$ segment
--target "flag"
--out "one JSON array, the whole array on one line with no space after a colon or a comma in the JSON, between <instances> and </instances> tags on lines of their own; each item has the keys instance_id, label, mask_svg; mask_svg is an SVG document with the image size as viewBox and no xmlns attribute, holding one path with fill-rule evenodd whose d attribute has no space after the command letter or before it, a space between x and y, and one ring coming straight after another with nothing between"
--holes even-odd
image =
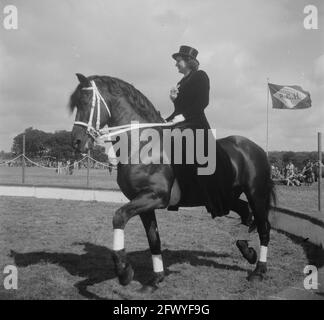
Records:
<instances>
[{"instance_id":1,"label":"flag","mask_svg":"<svg viewBox=\"0 0 324 320\"><path fill-rule=\"evenodd\" d=\"M273 108L280 109L302 109L311 107L311 102L310 93L304 90L299 86L294 85L292 86L275 85L277 84L268 83L273 105Z\"/></svg>"}]
</instances>

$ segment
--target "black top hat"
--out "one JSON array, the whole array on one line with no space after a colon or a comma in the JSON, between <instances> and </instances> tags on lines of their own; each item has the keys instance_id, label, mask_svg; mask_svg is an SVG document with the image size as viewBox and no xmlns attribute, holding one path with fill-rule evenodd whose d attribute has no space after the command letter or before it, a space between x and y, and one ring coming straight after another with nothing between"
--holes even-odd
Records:
<instances>
[{"instance_id":1,"label":"black top hat","mask_svg":"<svg viewBox=\"0 0 324 320\"><path fill-rule=\"evenodd\" d=\"M183 57L187 57L191 58L195 60L199 63L197 59L196 58L198 54L198 51L196 49L189 46L181 45L183 46L180 46L179 52L172 55L173 59L176 59L178 56Z\"/></svg>"}]
</instances>

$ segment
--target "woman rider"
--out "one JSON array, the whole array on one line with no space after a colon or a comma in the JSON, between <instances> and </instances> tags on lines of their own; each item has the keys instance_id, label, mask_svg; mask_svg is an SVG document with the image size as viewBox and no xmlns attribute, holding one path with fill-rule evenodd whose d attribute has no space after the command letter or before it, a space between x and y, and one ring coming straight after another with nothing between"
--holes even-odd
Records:
<instances>
[{"instance_id":1,"label":"woman rider","mask_svg":"<svg viewBox=\"0 0 324 320\"><path fill-rule=\"evenodd\" d=\"M176 60L176 66L179 72L183 74L183 78L178 83L176 88L171 89L170 93L170 97L173 102L175 110L166 120L178 122L183 116L184 120L182 127L191 128L194 132L194 136L196 136L196 129L204 129L204 151L208 146L208 140L213 136L208 134L208 130L210 126L205 115L204 110L209 104L209 97L210 83L206 72L199 70L199 63L197 59L198 51L192 47L186 46L181 46L179 51L171 56ZM229 212L230 196L226 190L230 190L232 183L232 173L229 160L217 142L217 153L212 159L217 160L218 166L222 162L221 170L217 170L212 175L188 175L188 170L196 170L199 165L195 157L194 165L178 166L174 166L177 177L186 175L191 180L193 176L196 176L198 185L191 194L194 197L198 186L202 193L202 197L207 209L212 215L212 217L225 215ZM180 187L189 187L184 181L179 181ZM182 149L183 156L182 160L185 157L184 142ZM196 156L196 147L192 150Z\"/></svg>"}]
</instances>

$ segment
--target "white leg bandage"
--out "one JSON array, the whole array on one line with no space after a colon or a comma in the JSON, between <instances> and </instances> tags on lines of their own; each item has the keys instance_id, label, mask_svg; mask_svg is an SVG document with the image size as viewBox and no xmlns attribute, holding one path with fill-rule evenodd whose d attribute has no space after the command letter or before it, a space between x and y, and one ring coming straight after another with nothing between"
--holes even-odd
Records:
<instances>
[{"instance_id":1,"label":"white leg bandage","mask_svg":"<svg viewBox=\"0 0 324 320\"><path fill-rule=\"evenodd\" d=\"M115 251L121 250L124 249L124 230L122 229L114 229L113 249Z\"/></svg>"},{"instance_id":2,"label":"white leg bandage","mask_svg":"<svg viewBox=\"0 0 324 320\"><path fill-rule=\"evenodd\" d=\"M264 246L261 246L260 249L260 256L259 261L262 262L266 262L267 260L267 252L268 248Z\"/></svg>"},{"instance_id":3,"label":"white leg bandage","mask_svg":"<svg viewBox=\"0 0 324 320\"><path fill-rule=\"evenodd\" d=\"M162 256L160 255L152 255L153 267L154 272L162 272L164 271L163 266Z\"/></svg>"}]
</instances>

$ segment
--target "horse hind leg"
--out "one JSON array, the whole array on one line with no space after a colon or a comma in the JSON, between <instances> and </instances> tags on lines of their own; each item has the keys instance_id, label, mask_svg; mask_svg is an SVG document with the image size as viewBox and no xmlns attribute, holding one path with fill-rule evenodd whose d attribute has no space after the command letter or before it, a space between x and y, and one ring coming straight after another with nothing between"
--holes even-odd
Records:
<instances>
[{"instance_id":1,"label":"horse hind leg","mask_svg":"<svg viewBox=\"0 0 324 320\"><path fill-rule=\"evenodd\" d=\"M250 227L252 225L253 219L253 215L251 210L250 209L247 201L235 197L231 202L231 205L230 210L234 211L235 212L239 215L241 219L241 223L246 226Z\"/></svg>"},{"instance_id":2,"label":"horse hind leg","mask_svg":"<svg viewBox=\"0 0 324 320\"><path fill-rule=\"evenodd\" d=\"M241 218L242 224L249 227L249 231L250 233L250 229L253 224L252 215L252 211L251 211L247 201L238 198L233 200L231 203L231 210L236 211L234 212L238 213ZM257 255L254 249L253 248L248 246L248 241L246 240L236 240L236 245L243 256L250 264L255 264L257 260Z\"/></svg>"},{"instance_id":3,"label":"horse hind leg","mask_svg":"<svg viewBox=\"0 0 324 320\"><path fill-rule=\"evenodd\" d=\"M259 259L256 266L255 270L249 275L248 280L251 281L262 281L267 271L267 256L268 246L270 239L270 232L271 228L270 224L268 220L268 216L269 208L268 210L267 200L265 196L257 196L256 195L248 197L253 212L256 225L259 236L260 244L260 252Z\"/></svg>"}]
</instances>

